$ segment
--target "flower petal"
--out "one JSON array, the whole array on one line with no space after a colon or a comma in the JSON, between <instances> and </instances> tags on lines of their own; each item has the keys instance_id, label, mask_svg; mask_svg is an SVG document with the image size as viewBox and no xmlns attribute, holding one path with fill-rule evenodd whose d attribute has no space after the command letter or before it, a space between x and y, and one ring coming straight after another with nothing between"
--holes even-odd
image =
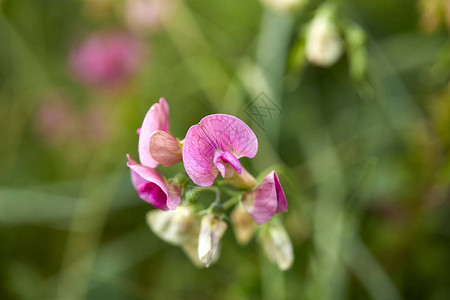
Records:
<instances>
[{"instance_id":1,"label":"flower petal","mask_svg":"<svg viewBox=\"0 0 450 300\"><path fill-rule=\"evenodd\" d=\"M141 165L136 162L128 155L129 162L128 160L127 166L131 169L131 176L132 182L140 197L143 200L150 203L157 208L162 210L175 209L181 201L181 187L173 185L167 185L165 179L158 171L145 166Z\"/></svg>"},{"instance_id":2,"label":"flower petal","mask_svg":"<svg viewBox=\"0 0 450 300\"><path fill-rule=\"evenodd\" d=\"M276 191L277 197L277 209L276 213L282 213L287 211L287 201L283 190L279 181L279 180L278 176L276 172L272 172L274 173L274 178Z\"/></svg>"},{"instance_id":3,"label":"flower petal","mask_svg":"<svg viewBox=\"0 0 450 300\"><path fill-rule=\"evenodd\" d=\"M183 161L187 172L189 176L197 185L204 186L209 186L213 184L218 172L217 167L214 167L214 158L216 150L227 151L234 157L227 156L230 162L237 171L238 168L234 158L239 159L241 157L247 157L251 158L256 155L258 148L258 142L256 136L250 128L242 121L236 117L223 114L214 114L203 118L198 125L194 125L188 130L183 147ZM225 172L224 168L220 167L223 173Z\"/></svg>"},{"instance_id":4,"label":"flower petal","mask_svg":"<svg viewBox=\"0 0 450 300\"><path fill-rule=\"evenodd\" d=\"M217 178L218 170L213 165L213 159L215 150L208 137L200 126L194 125L188 130L183 147L183 162L187 173L194 183L202 187L210 186L214 183L216 176Z\"/></svg>"},{"instance_id":5,"label":"flower petal","mask_svg":"<svg viewBox=\"0 0 450 300\"><path fill-rule=\"evenodd\" d=\"M221 174L223 178L230 178L234 175L235 171L239 174L241 174L242 170L242 169L241 165L239 161L231 152L227 151L223 152L224 151L216 151L214 155L213 162L215 166L219 171Z\"/></svg>"},{"instance_id":6,"label":"flower petal","mask_svg":"<svg viewBox=\"0 0 450 300\"><path fill-rule=\"evenodd\" d=\"M169 131L168 110L168 105L165 99L161 98L158 103L153 104L147 113L144 119L139 135L139 146L138 146L140 162L144 165L149 167L154 168L158 166L158 162L151 156L149 146L151 136L155 130Z\"/></svg>"},{"instance_id":7,"label":"flower petal","mask_svg":"<svg viewBox=\"0 0 450 300\"><path fill-rule=\"evenodd\" d=\"M159 163L164 166L170 166L179 162L182 161L182 149L177 139L169 133L165 131L158 130L153 132L150 139L150 145L149 150L151 155L153 159Z\"/></svg>"},{"instance_id":8,"label":"flower petal","mask_svg":"<svg viewBox=\"0 0 450 300\"><path fill-rule=\"evenodd\" d=\"M285 212L287 209L287 204L285 196L276 173L273 171L268 174L253 192L248 193L243 196L243 202L244 206L257 224L261 225L269 221L276 212Z\"/></svg>"}]
</instances>

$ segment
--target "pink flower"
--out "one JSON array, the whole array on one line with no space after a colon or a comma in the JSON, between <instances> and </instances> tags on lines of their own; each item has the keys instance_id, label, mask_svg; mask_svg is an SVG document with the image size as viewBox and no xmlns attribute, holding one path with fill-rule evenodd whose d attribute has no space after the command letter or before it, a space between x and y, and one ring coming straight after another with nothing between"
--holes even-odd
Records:
<instances>
[{"instance_id":1,"label":"pink flower","mask_svg":"<svg viewBox=\"0 0 450 300\"><path fill-rule=\"evenodd\" d=\"M239 157L247 157L252 158L256 155L258 148L258 142L255 134L244 122L233 116L222 114L215 114L204 117L198 124L191 127L188 131L185 139L182 153L184 165L187 173L196 185L205 187L213 184L219 172L225 178L230 178L236 173L240 174L244 171L239 161Z\"/></svg>"},{"instance_id":2,"label":"pink flower","mask_svg":"<svg viewBox=\"0 0 450 300\"><path fill-rule=\"evenodd\" d=\"M72 50L70 57L70 65L71 69L78 80L85 84L101 88L115 88L124 86L136 72L141 65L143 57L145 53L143 44L138 40L126 33L113 31L111 32L100 32L92 34L88 37Z\"/></svg>"},{"instance_id":3,"label":"pink flower","mask_svg":"<svg viewBox=\"0 0 450 300\"><path fill-rule=\"evenodd\" d=\"M176 185L169 184L163 176L158 171L143 165L137 163L127 154L128 160L127 166L131 169L131 179L133 185L138 192L140 198L145 201L150 203L159 210L173 210L178 206L181 201L181 187Z\"/></svg>"},{"instance_id":4,"label":"pink flower","mask_svg":"<svg viewBox=\"0 0 450 300\"><path fill-rule=\"evenodd\" d=\"M255 221L259 225L266 223L272 218L275 213L282 213L287 211L287 201L277 175L275 171L271 171L256 188L251 192L244 194L243 199L243 204L247 211Z\"/></svg>"}]
</instances>

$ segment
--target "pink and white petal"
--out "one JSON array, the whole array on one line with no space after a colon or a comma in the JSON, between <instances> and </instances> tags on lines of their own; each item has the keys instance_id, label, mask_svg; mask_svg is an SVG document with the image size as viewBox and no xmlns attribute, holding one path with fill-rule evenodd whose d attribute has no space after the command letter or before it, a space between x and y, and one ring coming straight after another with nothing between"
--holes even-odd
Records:
<instances>
[{"instance_id":1,"label":"pink and white petal","mask_svg":"<svg viewBox=\"0 0 450 300\"><path fill-rule=\"evenodd\" d=\"M149 146L150 138L154 131L158 130L169 131L168 110L168 105L165 99L161 98L159 103L154 103L145 116L139 135L139 143L138 147L139 155L140 162L144 165L149 167L154 168L158 166L158 162L152 157L149 150Z\"/></svg>"},{"instance_id":2,"label":"pink and white petal","mask_svg":"<svg viewBox=\"0 0 450 300\"><path fill-rule=\"evenodd\" d=\"M244 157L254 158L258 150L258 144L257 137L247 124L238 118L230 115L222 114L214 114L205 117L200 121L199 125L210 139L210 143L214 146L215 149L219 149L223 151L231 151L237 158Z\"/></svg>"},{"instance_id":3,"label":"pink and white petal","mask_svg":"<svg viewBox=\"0 0 450 300\"><path fill-rule=\"evenodd\" d=\"M245 194L243 198L243 202L244 206L249 214L250 214L257 224L261 225L269 221L277 211L278 203L275 181L274 171L273 171L267 175L256 189L252 192Z\"/></svg>"},{"instance_id":4,"label":"pink and white petal","mask_svg":"<svg viewBox=\"0 0 450 300\"><path fill-rule=\"evenodd\" d=\"M218 170L213 165L214 154L216 149L209 138L205 133L202 127L198 125L193 125L188 131L185 138L182 153L184 166L187 173L194 183L202 187L211 186L214 182L218 174Z\"/></svg>"}]
</instances>

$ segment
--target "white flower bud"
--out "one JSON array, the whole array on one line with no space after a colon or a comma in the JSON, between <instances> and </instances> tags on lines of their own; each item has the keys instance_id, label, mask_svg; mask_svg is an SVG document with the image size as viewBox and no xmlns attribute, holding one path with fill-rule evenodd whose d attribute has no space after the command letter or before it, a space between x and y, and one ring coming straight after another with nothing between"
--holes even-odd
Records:
<instances>
[{"instance_id":1,"label":"white flower bud","mask_svg":"<svg viewBox=\"0 0 450 300\"><path fill-rule=\"evenodd\" d=\"M336 26L332 20L330 13L327 11L323 12L319 11L319 12L310 23L306 35L306 39L305 54L308 61L318 66L327 67L333 65L339 59L343 52L343 43Z\"/></svg>"},{"instance_id":2,"label":"white flower bud","mask_svg":"<svg viewBox=\"0 0 450 300\"><path fill-rule=\"evenodd\" d=\"M259 239L260 243L269 259L278 265L281 270L287 270L292 264L294 260L293 247L290 239L285 229L281 223L277 220L273 220L262 228L260 234Z\"/></svg>"},{"instance_id":3,"label":"white flower bud","mask_svg":"<svg viewBox=\"0 0 450 300\"><path fill-rule=\"evenodd\" d=\"M287 11L294 11L294 10L298 9L306 4L307 0L261 0L264 5L271 9L284 12Z\"/></svg>"},{"instance_id":4,"label":"white flower bud","mask_svg":"<svg viewBox=\"0 0 450 300\"><path fill-rule=\"evenodd\" d=\"M157 210L150 211L147 215L147 222L152 231L160 238L165 241L174 245L181 245L195 237L195 233L198 232L199 221L192 211L191 207L183 207L179 206L174 210L165 211Z\"/></svg>"},{"instance_id":5,"label":"white flower bud","mask_svg":"<svg viewBox=\"0 0 450 300\"><path fill-rule=\"evenodd\" d=\"M213 261L218 258L219 252L220 240L225 232L227 228L227 223L218 217L210 214L207 214L202 218L200 232L198 240L198 256L200 261L204 263L206 267L209 267Z\"/></svg>"}]
</instances>

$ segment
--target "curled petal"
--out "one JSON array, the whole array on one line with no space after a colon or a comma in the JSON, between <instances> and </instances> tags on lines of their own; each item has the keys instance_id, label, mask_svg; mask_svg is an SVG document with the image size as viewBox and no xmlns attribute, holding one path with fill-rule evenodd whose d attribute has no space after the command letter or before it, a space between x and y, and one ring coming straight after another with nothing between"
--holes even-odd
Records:
<instances>
[{"instance_id":1,"label":"curled petal","mask_svg":"<svg viewBox=\"0 0 450 300\"><path fill-rule=\"evenodd\" d=\"M169 130L168 109L168 104L164 98L160 98L159 103L154 103L147 113L145 117L141 128L139 134L139 143L138 147L139 153L139 159L142 164L151 168L154 168L158 166L158 162L153 158L150 152L150 139L153 133L157 130L167 131Z\"/></svg>"},{"instance_id":2,"label":"curled petal","mask_svg":"<svg viewBox=\"0 0 450 300\"><path fill-rule=\"evenodd\" d=\"M181 200L180 193L181 195L181 187L167 184L165 178L157 171L148 167L139 164L128 156L128 161L127 165L131 170L131 180L141 199L152 204L152 205L161 210L175 209L179 204Z\"/></svg>"},{"instance_id":3,"label":"curled petal","mask_svg":"<svg viewBox=\"0 0 450 300\"><path fill-rule=\"evenodd\" d=\"M155 160L160 164L164 166L170 166L181 161L182 161L182 149L178 140L169 133L165 131L157 130L151 135L149 148L151 156Z\"/></svg>"},{"instance_id":4,"label":"curled petal","mask_svg":"<svg viewBox=\"0 0 450 300\"><path fill-rule=\"evenodd\" d=\"M263 224L269 221L275 213L281 213L287 211L287 201L277 175L274 170L267 175L254 191L248 193L243 196L243 203L245 208L255 221L258 224Z\"/></svg>"},{"instance_id":5,"label":"curled petal","mask_svg":"<svg viewBox=\"0 0 450 300\"><path fill-rule=\"evenodd\" d=\"M183 147L183 160L185 168L189 176L197 185L204 186L208 186L212 185L220 170L223 175L227 176L227 164L233 167L236 171L240 172L240 163L238 164L239 157L247 157L252 158L256 155L258 148L258 142L256 136L250 128L241 120L233 116L222 114L208 115L200 121L198 125L194 125L188 130ZM216 157L218 150L220 157Z\"/></svg>"},{"instance_id":6,"label":"curled petal","mask_svg":"<svg viewBox=\"0 0 450 300\"><path fill-rule=\"evenodd\" d=\"M235 172L235 170L238 174L242 174L242 169L241 165L239 161L231 152L227 151L224 152L220 151L216 151L215 156L214 154L213 162L215 166L219 171L221 174L223 178L229 178L233 176Z\"/></svg>"}]
</instances>

